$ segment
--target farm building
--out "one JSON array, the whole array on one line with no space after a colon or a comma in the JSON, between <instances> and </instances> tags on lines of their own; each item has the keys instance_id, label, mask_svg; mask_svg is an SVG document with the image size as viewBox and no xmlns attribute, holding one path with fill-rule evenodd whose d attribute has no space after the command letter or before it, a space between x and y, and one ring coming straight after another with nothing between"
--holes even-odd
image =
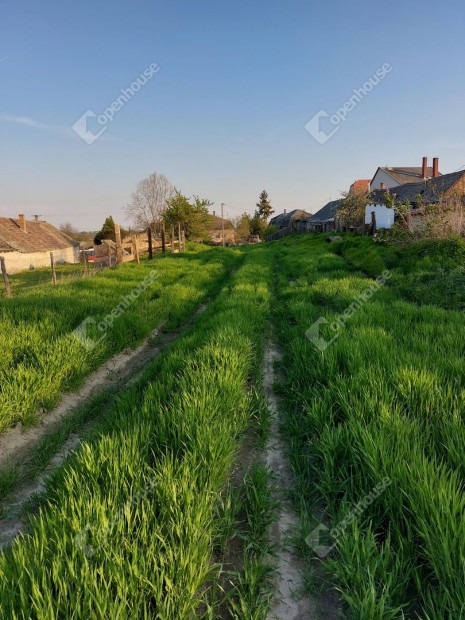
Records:
<instances>
[{"instance_id":1,"label":"farm building","mask_svg":"<svg viewBox=\"0 0 465 620\"><path fill-rule=\"evenodd\" d=\"M289 227L297 221L312 215L304 210L297 209L289 212L288 214L285 209L283 213L278 215L271 218L269 224L276 226L280 229L287 228Z\"/></svg>"},{"instance_id":2,"label":"farm building","mask_svg":"<svg viewBox=\"0 0 465 620\"><path fill-rule=\"evenodd\" d=\"M465 170L446 174L420 182L403 184L389 189L389 194L394 197L394 201L399 203L409 201L413 210L421 205L438 203L442 197L447 197L454 194L465 196ZM383 198L387 190L378 190L372 192L372 199L374 204L383 204Z\"/></svg>"},{"instance_id":3,"label":"farm building","mask_svg":"<svg viewBox=\"0 0 465 620\"><path fill-rule=\"evenodd\" d=\"M211 225L207 228L210 235L212 242L216 245L222 245L222 221L221 217L216 216L215 212L213 212ZM235 229L231 221L224 219L224 239L226 245L235 245L237 242L237 234Z\"/></svg>"},{"instance_id":4,"label":"farm building","mask_svg":"<svg viewBox=\"0 0 465 620\"><path fill-rule=\"evenodd\" d=\"M465 170L442 175L417 183L408 183L391 188L388 190L377 190L372 192L371 197L373 203L373 207L381 207L384 203L384 197L388 192L392 197L395 203L410 203L410 209L408 213L409 217L409 221L412 229L418 229L423 226L422 221L425 211L425 207L432 205L439 205L450 198L455 197L465 206ZM449 215L444 214L443 220L445 225L447 224Z\"/></svg>"},{"instance_id":5,"label":"farm building","mask_svg":"<svg viewBox=\"0 0 465 620\"><path fill-rule=\"evenodd\" d=\"M337 230L337 223L336 212L341 203L341 200L334 200L329 202L324 206L315 214L308 217L300 223L301 229L302 231L311 232L323 232Z\"/></svg>"},{"instance_id":6,"label":"farm building","mask_svg":"<svg viewBox=\"0 0 465 620\"><path fill-rule=\"evenodd\" d=\"M79 242L74 240L47 222L36 220L32 221L26 220L25 216L20 214L17 219L0 217L0 255L4 257L7 272L12 274L31 269L50 266L50 252L53 252L56 263L79 263Z\"/></svg>"}]
</instances>

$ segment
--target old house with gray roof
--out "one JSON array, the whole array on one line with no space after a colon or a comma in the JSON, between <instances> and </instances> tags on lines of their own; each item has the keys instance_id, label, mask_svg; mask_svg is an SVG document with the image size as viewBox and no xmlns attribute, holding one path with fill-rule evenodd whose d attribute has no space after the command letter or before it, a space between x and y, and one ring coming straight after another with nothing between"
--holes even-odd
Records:
<instances>
[{"instance_id":1,"label":"old house with gray roof","mask_svg":"<svg viewBox=\"0 0 465 620\"><path fill-rule=\"evenodd\" d=\"M335 230L337 229L337 210L341 204L341 200L334 200L329 202L313 215L306 218L300 224L302 231L311 232L325 232Z\"/></svg>"},{"instance_id":2,"label":"old house with gray roof","mask_svg":"<svg viewBox=\"0 0 465 620\"><path fill-rule=\"evenodd\" d=\"M270 219L269 224L277 227L281 229L287 228L297 221L310 216L310 213L300 209L296 209L289 212L285 211L282 213Z\"/></svg>"}]
</instances>

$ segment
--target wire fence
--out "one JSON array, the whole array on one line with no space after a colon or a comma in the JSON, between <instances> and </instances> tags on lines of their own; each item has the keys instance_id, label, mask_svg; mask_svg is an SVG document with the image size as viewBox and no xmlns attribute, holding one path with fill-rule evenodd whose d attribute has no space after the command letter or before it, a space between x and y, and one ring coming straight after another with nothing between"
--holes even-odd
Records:
<instances>
[{"instance_id":1,"label":"wire fence","mask_svg":"<svg viewBox=\"0 0 465 620\"><path fill-rule=\"evenodd\" d=\"M45 285L55 286L65 284L73 280L92 277L100 273L105 269L114 268L119 264L129 262L139 262L142 256L146 255L150 258L156 253L169 252L179 252L183 246L178 241L172 244L163 238L140 236L135 235L118 244L111 242L105 242L91 249L76 248L63 251L22 254L18 252L0 252L0 297L9 297L28 292Z\"/></svg>"}]
</instances>

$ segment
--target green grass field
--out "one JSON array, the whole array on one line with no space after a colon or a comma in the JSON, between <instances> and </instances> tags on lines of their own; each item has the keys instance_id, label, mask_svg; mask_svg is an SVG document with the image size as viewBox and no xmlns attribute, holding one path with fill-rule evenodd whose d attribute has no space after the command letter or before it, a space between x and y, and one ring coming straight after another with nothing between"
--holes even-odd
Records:
<instances>
[{"instance_id":1,"label":"green grass field","mask_svg":"<svg viewBox=\"0 0 465 620\"><path fill-rule=\"evenodd\" d=\"M205 586L220 569L210 561L222 521L214 517L242 434L255 412L249 382L255 372L269 313L271 270L264 254L255 253L225 283L217 299L172 348L148 367L145 376L119 398L96 433L50 481L39 515L32 518L29 536L17 540L0 560L0 618L54 618L75 617L122 618L190 618L203 602L206 615L209 608Z\"/></svg>"},{"instance_id":2,"label":"green grass field","mask_svg":"<svg viewBox=\"0 0 465 620\"><path fill-rule=\"evenodd\" d=\"M309 534L317 524L313 506L323 504L326 512L325 525L331 529L343 524L332 543L337 547L324 559L341 592L351 618L367 620L407 617L434 620L465 617L465 472L463 450L465 443L465 323L462 311L464 304L464 243L454 241L397 249L375 245L368 239L349 239L330 248L321 238L304 236L275 244L278 278L276 320L285 354L286 383L283 388L286 401L286 429L298 482L296 494L302 514L304 534ZM330 327L360 294L374 284L367 274L376 275L390 268L388 282L357 308L336 332ZM327 342L336 334L336 339L322 351L304 334L320 316L329 321L321 329ZM302 545L307 559L315 556L314 550ZM389 485L382 492L376 487L386 479Z\"/></svg>"},{"instance_id":3,"label":"green grass field","mask_svg":"<svg viewBox=\"0 0 465 620\"><path fill-rule=\"evenodd\" d=\"M205 249L153 262L159 276L141 298L113 323L101 345L88 353L69 334L89 313L101 320L149 271L152 265L128 265L92 278L0 302L1 319L7 321L7 367L2 369L3 428L16 420L32 418L38 404L49 406L107 356L137 341L166 319L170 329L183 322L206 296L211 303L135 383L117 395L80 448L48 479L45 493L31 505L29 527L0 558L0 618L72 618L266 618L270 583L263 551L268 545L266 530L273 516L267 471L255 464L243 479L239 513L229 484L245 431L264 415L258 390L264 345L271 323L282 350L282 427L295 477L293 496L302 523L295 542L307 565L305 581L310 597L317 589L336 588L342 596L344 617L359 620L465 618L465 498L464 494L465 396L465 245L456 239L401 248L374 243L370 239L345 236L343 242L328 245L320 235L301 235L276 242L235 249ZM244 555L240 571L231 573L222 566L223 552L237 532L237 519L242 520ZM316 549L314 532L321 524L327 529L319 542L327 550Z\"/></svg>"},{"instance_id":4,"label":"green grass field","mask_svg":"<svg viewBox=\"0 0 465 620\"><path fill-rule=\"evenodd\" d=\"M158 257L153 261L144 260L140 266L128 262L117 269L105 270L92 277L75 280L56 287L48 285L35 287L11 298L0 300L0 319L2 339L3 362L0 369L0 431L20 421L27 424L36 422L40 411L52 409L62 392L77 387L83 378L110 356L140 341L159 325L166 323L166 329L173 329L189 317L203 299L217 289L239 258L238 253L216 251L198 246L196 251L187 255ZM102 333L97 327L145 278L149 278L147 288L134 299L120 316L105 323L108 328ZM90 322L83 334L100 342L95 348L86 348L72 333L85 321Z\"/></svg>"}]
</instances>

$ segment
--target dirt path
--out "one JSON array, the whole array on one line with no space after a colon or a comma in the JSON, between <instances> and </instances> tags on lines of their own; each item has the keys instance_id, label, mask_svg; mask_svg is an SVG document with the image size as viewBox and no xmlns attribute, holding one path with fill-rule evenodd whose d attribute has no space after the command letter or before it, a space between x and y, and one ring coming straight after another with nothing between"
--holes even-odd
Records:
<instances>
[{"instance_id":1,"label":"dirt path","mask_svg":"<svg viewBox=\"0 0 465 620\"><path fill-rule=\"evenodd\" d=\"M271 533L273 542L277 544L277 575L275 583L276 591L268 616L268 620L290 620L305 619L310 620L318 617L316 604L305 595L302 579L303 565L290 547L289 538L297 530L298 518L292 508L287 491L293 484L293 477L284 453L284 449L280 435L278 414L279 400L273 389L273 385L277 377L273 363L281 358L280 352L270 342L265 352L264 365L264 386L266 399L271 415L270 435L265 454L265 462L276 476L277 494L281 504L278 518Z\"/></svg>"},{"instance_id":2,"label":"dirt path","mask_svg":"<svg viewBox=\"0 0 465 620\"><path fill-rule=\"evenodd\" d=\"M271 415L270 437L265 452L266 463L276 477L276 494L280 504L280 511L271 533L272 542L276 544L277 572L275 583L275 595L266 620L296 620L300 619L311 620L335 620L341 617L339 601L334 591L319 592L310 597L305 590L303 582L304 562L297 556L290 539L296 533L298 526L298 517L293 508L288 492L294 485L293 475L288 463L280 433L279 410L279 399L272 386L278 378L273 362L281 360L280 350L270 341L265 351L263 371L265 396Z\"/></svg>"},{"instance_id":3,"label":"dirt path","mask_svg":"<svg viewBox=\"0 0 465 620\"><path fill-rule=\"evenodd\" d=\"M116 393L123 386L127 386L136 381L143 373L148 363L155 358L176 340L180 333L190 326L195 319L206 310L207 305L202 304L177 332L161 333L163 325L157 328L135 349L129 349L118 354L108 360L95 372L88 377L82 387L77 391L64 395L59 405L53 410L43 415L40 425L32 427L24 432L20 424L0 436L0 468L13 465L20 468L26 465L34 449L43 437L58 427L62 421L80 407L100 393L113 387ZM0 549L9 544L24 526L23 507L32 496L43 491L47 477L62 464L70 452L78 448L81 441L80 432L74 432L62 446L57 446L57 451L44 470L33 480L25 481L6 498L0 505L2 516L0 523ZM84 425L82 431L89 425Z\"/></svg>"}]
</instances>

